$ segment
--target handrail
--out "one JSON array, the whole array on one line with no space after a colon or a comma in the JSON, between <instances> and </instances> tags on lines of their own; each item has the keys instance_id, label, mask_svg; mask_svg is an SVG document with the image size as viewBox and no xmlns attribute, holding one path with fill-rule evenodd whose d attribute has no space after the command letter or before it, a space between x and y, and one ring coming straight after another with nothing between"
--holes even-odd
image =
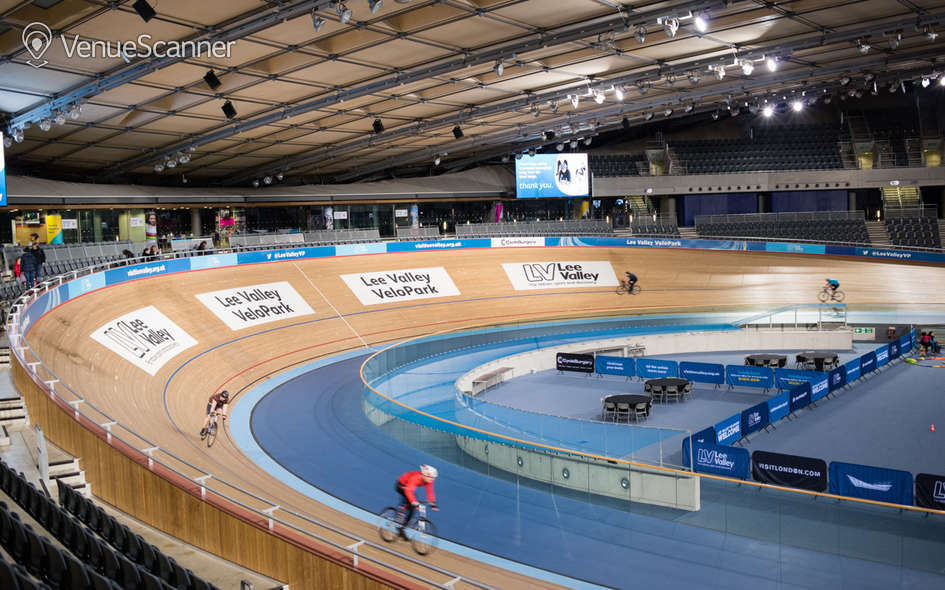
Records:
<instances>
[{"instance_id":1,"label":"handrail","mask_svg":"<svg viewBox=\"0 0 945 590\"><path fill-rule=\"evenodd\" d=\"M832 310L841 309L846 312L846 304L836 303L831 304L798 304L786 306L737 320L733 324L739 327L743 327L756 321L768 317L772 318L776 315L792 311L796 312L803 309L817 309L819 310L828 309ZM843 323L846 324L845 314Z\"/></svg>"},{"instance_id":2,"label":"handrail","mask_svg":"<svg viewBox=\"0 0 945 590\"><path fill-rule=\"evenodd\" d=\"M217 496L268 521L276 522L351 556L355 563L361 558L412 579L435 586L450 587L452 581L460 581L478 588L492 589L488 584L398 552L306 515L292 511L227 481L169 452L133 431L87 401L69 385L63 381L42 361L19 331L21 313L36 299L48 291L70 281L93 273L100 267L104 270L128 265L129 261L154 262L153 258L125 259L100 264L70 272L68 277L60 275L28 290L15 300L7 317L6 327L12 352L36 385L64 410L82 418L105 436L107 443L121 452L129 454L112 441L117 441L135 452L142 461L146 461L152 472L154 463L200 488L209 490ZM341 545L313 531L304 529L272 515L276 508L308 523L356 541L356 546L365 545L397 560L403 560L417 567L450 577L446 582L437 582L386 561L359 553L356 548ZM60 385L78 398L70 402L49 387L35 370L39 365ZM270 508L259 510L215 487L206 484L207 480L216 482L249 498L265 504ZM154 457L155 450L202 475L196 478L187 475L166 462ZM146 444L141 448L112 432L116 425ZM81 404L108 419L100 423L80 409ZM161 255L161 259L177 258L190 251ZM26 350L38 360L34 363L27 362L24 356ZM202 251L202 255L221 251Z\"/></svg>"}]
</instances>

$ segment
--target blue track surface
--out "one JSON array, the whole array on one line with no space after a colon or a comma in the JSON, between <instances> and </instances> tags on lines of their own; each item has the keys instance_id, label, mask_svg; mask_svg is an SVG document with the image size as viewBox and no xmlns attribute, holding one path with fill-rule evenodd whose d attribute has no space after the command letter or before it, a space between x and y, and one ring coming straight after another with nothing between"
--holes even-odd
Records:
<instances>
[{"instance_id":1,"label":"blue track surface","mask_svg":"<svg viewBox=\"0 0 945 590\"><path fill-rule=\"evenodd\" d=\"M431 436L410 446L367 421L361 409L362 389L357 375L362 358L350 358L296 377L276 387L254 407L250 422L253 436L265 452L288 471L325 492L372 513L395 500L393 481L402 471L422 462L434 462L441 470L436 489L443 509L435 515L441 536L462 545L597 584L615 587L638 587L647 583L672 588L815 588L831 587L884 588L942 587L943 578L928 573L781 545L685 524L709 516L601 500L519 481L507 474L493 472L459 453L448 436ZM445 414L453 410L438 390L459 367L436 371L427 366L406 371L421 404ZM484 362L475 354L472 365ZM452 454L455 463L442 460ZM430 449L435 455L414 448ZM385 428L397 428L394 421Z\"/></svg>"}]
</instances>

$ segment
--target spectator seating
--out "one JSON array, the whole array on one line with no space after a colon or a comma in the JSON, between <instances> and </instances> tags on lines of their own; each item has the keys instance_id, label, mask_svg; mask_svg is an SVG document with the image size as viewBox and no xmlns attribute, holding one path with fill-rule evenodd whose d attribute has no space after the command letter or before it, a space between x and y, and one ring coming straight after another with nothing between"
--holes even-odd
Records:
<instances>
[{"instance_id":1,"label":"spectator seating","mask_svg":"<svg viewBox=\"0 0 945 590\"><path fill-rule=\"evenodd\" d=\"M657 217L655 220L650 216L643 215L634 217L630 225L632 235L649 235L676 236L680 235L676 219L675 217Z\"/></svg>"},{"instance_id":2,"label":"spectator seating","mask_svg":"<svg viewBox=\"0 0 945 590\"><path fill-rule=\"evenodd\" d=\"M753 138L682 141L673 141L669 145L675 160L679 162L687 174L714 174L721 173L790 170L822 170L843 168L840 152L838 131L816 126L801 126L797 127L776 127L756 132Z\"/></svg>"},{"instance_id":3,"label":"spectator seating","mask_svg":"<svg viewBox=\"0 0 945 590\"><path fill-rule=\"evenodd\" d=\"M585 220L554 221L543 221L512 223L508 222L494 223L461 224L456 226L457 237L495 237L518 236L541 236L545 235L562 236L611 235L612 230L608 222L604 220Z\"/></svg>"},{"instance_id":4,"label":"spectator seating","mask_svg":"<svg viewBox=\"0 0 945 590\"><path fill-rule=\"evenodd\" d=\"M380 235L377 227L367 229L354 229L320 230L301 233L279 233L234 235L229 238L230 246L234 248L252 248L299 244L333 244L371 242L380 240Z\"/></svg>"},{"instance_id":5,"label":"spectator seating","mask_svg":"<svg viewBox=\"0 0 945 590\"><path fill-rule=\"evenodd\" d=\"M44 529L36 530L0 501L0 545L17 563L11 564L0 557L0 588L7 590L192 590L217 589L212 585L201 579L121 524L99 507L58 479L59 505L0 459L0 488ZM47 537L46 532L67 549L61 549Z\"/></svg>"},{"instance_id":6,"label":"spectator seating","mask_svg":"<svg viewBox=\"0 0 945 590\"><path fill-rule=\"evenodd\" d=\"M603 177L634 176L639 176L638 163L647 161L645 154L630 155L632 154L595 154L593 153L588 155L589 166L594 176Z\"/></svg>"},{"instance_id":7,"label":"spectator seating","mask_svg":"<svg viewBox=\"0 0 945 590\"><path fill-rule=\"evenodd\" d=\"M420 240L437 239L440 237L439 228L435 226L412 228L414 227L400 227L396 228L396 236L398 240L409 240L422 239Z\"/></svg>"},{"instance_id":8,"label":"spectator seating","mask_svg":"<svg viewBox=\"0 0 945 590\"><path fill-rule=\"evenodd\" d=\"M65 265L82 262L82 266L77 266L76 268L123 258L122 251L128 249L137 254L144 248L143 244L138 245L128 241L112 241L108 242L83 243L75 244L42 244L41 247L46 257L46 264L48 268L53 262ZM3 254L5 261L5 268L12 269L17 257L23 252L23 246L15 245L6 245L3 249Z\"/></svg>"},{"instance_id":9,"label":"spectator seating","mask_svg":"<svg viewBox=\"0 0 945 590\"><path fill-rule=\"evenodd\" d=\"M897 217L887 218L885 223L891 245L936 248L941 248L941 237L938 230L936 218L931 217Z\"/></svg>"},{"instance_id":10,"label":"spectator seating","mask_svg":"<svg viewBox=\"0 0 945 590\"><path fill-rule=\"evenodd\" d=\"M870 243L864 219L861 212L846 212L854 215L842 215L837 218L829 213L807 212L809 213L781 213L707 216L697 216L695 220L696 228L699 235L709 237L729 237L779 239L791 239L808 241L827 242Z\"/></svg>"}]
</instances>

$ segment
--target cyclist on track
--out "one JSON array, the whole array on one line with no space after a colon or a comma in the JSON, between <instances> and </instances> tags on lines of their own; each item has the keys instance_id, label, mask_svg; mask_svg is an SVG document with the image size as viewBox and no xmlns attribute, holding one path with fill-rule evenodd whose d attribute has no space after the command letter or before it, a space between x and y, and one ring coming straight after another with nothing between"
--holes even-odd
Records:
<instances>
[{"instance_id":1,"label":"cyclist on track","mask_svg":"<svg viewBox=\"0 0 945 590\"><path fill-rule=\"evenodd\" d=\"M839 287L839 282L835 279L827 278L824 287L825 290L830 288L831 295L834 295Z\"/></svg>"},{"instance_id":2,"label":"cyclist on track","mask_svg":"<svg viewBox=\"0 0 945 590\"><path fill-rule=\"evenodd\" d=\"M638 280L637 276L629 271L625 271L626 277L624 283L628 292L632 293L634 287Z\"/></svg>"},{"instance_id":3,"label":"cyclist on track","mask_svg":"<svg viewBox=\"0 0 945 590\"><path fill-rule=\"evenodd\" d=\"M436 503L434 489L434 481L438 475L437 468L424 464L416 471L409 471L402 474L397 480L395 488L401 498L401 503L399 507L399 511L407 510L406 516L398 528L398 532L401 537L406 538L404 527L410 521L419 502L414 492L420 485L424 485L426 489L426 495L432 509L438 510Z\"/></svg>"},{"instance_id":4,"label":"cyclist on track","mask_svg":"<svg viewBox=\"0 0 945 590\"><path fill-rule=\"evenodd\" d=\"M201 438L206 436L211 414L213 412L219 410L223 419L226 420L227 407L228 407L229 394L227 390L222 391L211 395L208 400L206 412L206 417L200 433Z\"/></svg>"}]
</instances>

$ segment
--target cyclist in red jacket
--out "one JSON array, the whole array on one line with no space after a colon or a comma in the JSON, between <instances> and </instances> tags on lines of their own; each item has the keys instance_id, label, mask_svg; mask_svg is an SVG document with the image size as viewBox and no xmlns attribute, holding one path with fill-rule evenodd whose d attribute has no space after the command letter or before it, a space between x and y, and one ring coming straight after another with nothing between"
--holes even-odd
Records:
<instances>
[{"instance_id":1,"label":"cyclist in red jacket","mask_svg":"<svg viewBox=\"0 0 945 590\"><path fill-rule=\"evenodd\" d=\"M419 486L424 485L428 502L433 510L438 510L436 503L434 489L434 481L438 474L436 468L425 464L420 466L419 471L407 471L398 478L395 488L401 498L398 512L406 511L406 516L401 522L398 531L401 536L405 538L404 526L409 523L419 503L414 492Z\"/></svg>"}]
</instances>

